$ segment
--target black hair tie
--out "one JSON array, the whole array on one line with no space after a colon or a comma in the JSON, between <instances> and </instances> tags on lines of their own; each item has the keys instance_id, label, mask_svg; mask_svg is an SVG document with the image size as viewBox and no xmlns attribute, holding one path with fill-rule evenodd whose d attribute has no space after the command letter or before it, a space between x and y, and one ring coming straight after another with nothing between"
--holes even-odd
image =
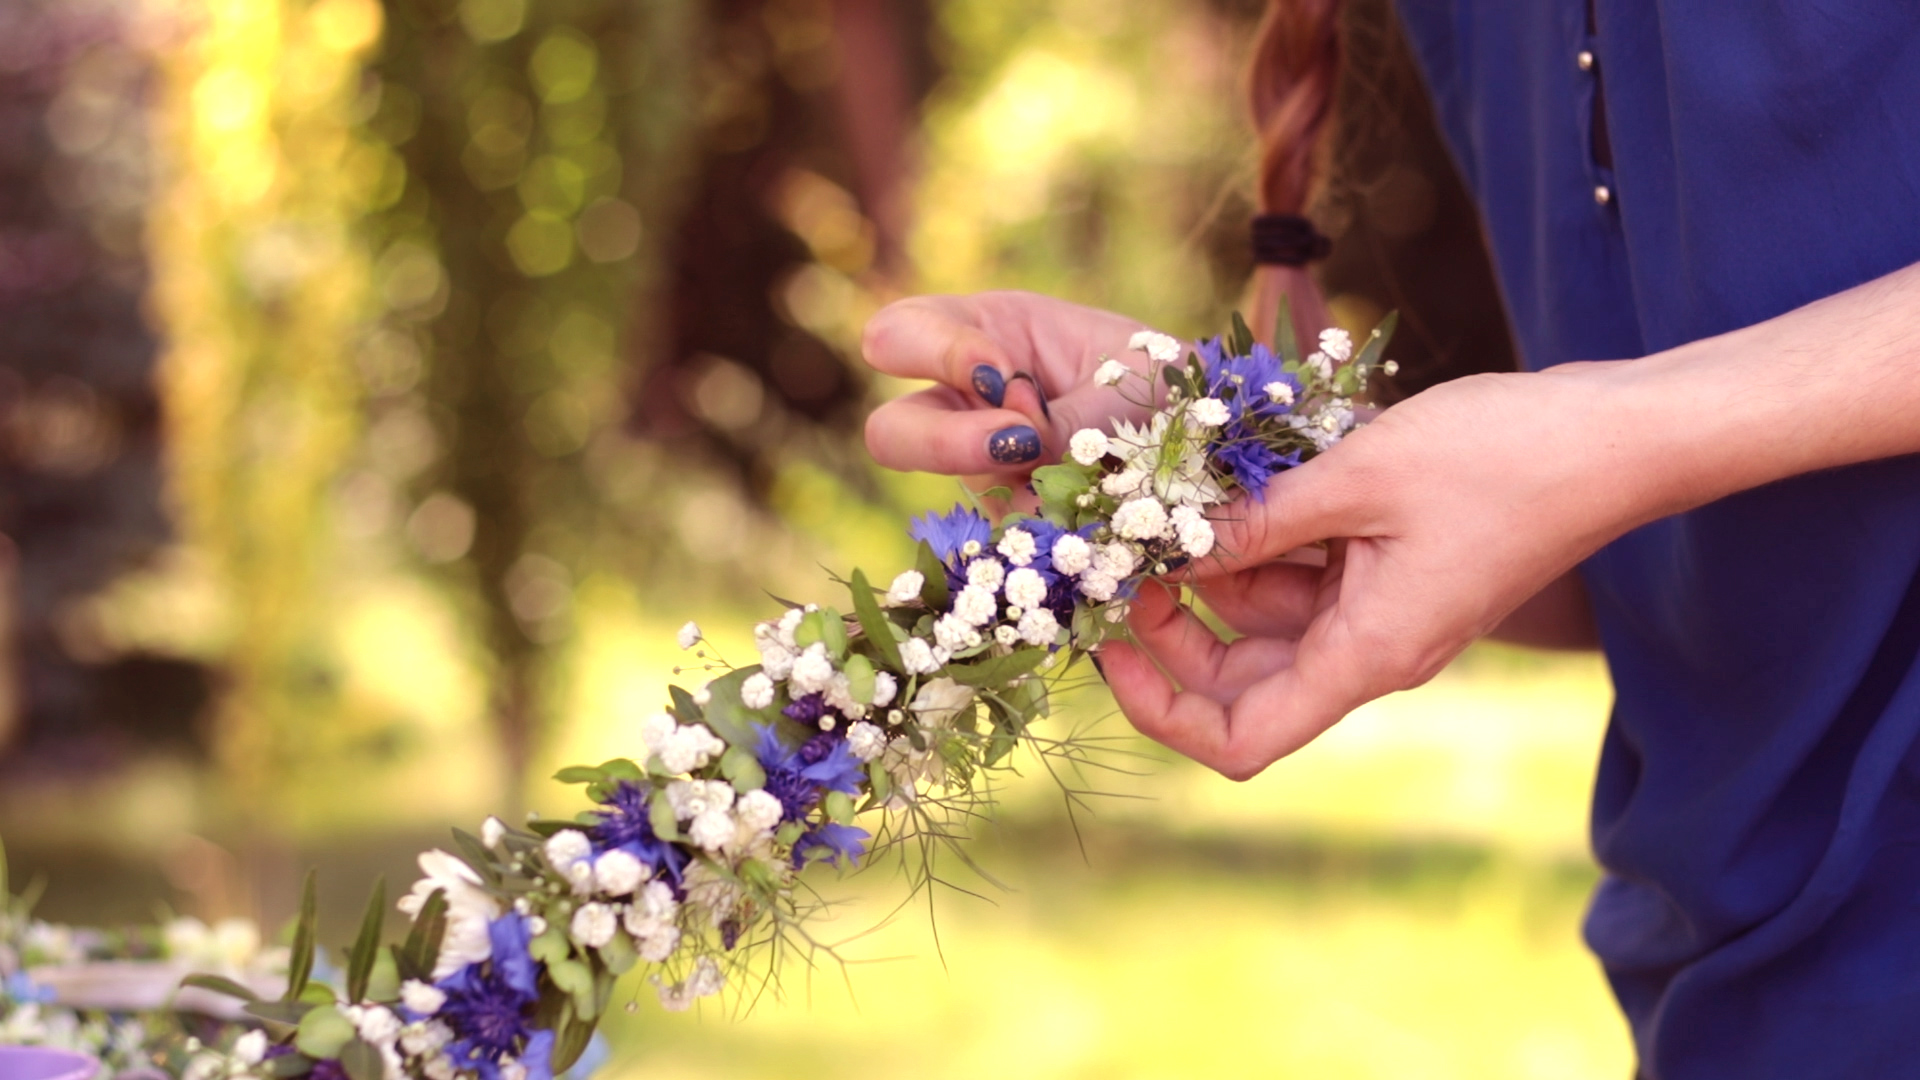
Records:
<instances>
[{"instance_id":1,"label":"black hair tie","mask_svg":"<svg viewBox=\"0 0 1920 1080\"><path fill-rule=\"evenodd\" d=\"M1252 218L1251 235L1254 260L1257 264L1297 267L1326 258L1331 253L1332 241L1317 230L1313 223L1304 216L1287 214L1263 214Z\"/></svg>"}]
</instances>

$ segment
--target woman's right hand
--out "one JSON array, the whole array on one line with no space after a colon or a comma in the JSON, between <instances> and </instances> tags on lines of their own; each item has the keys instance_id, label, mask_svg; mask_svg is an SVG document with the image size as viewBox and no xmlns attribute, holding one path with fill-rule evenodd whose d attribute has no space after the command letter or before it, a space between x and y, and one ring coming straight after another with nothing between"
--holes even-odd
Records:
<instances>
[{"instance_id":1,"label":"woman's right hand","mask_svg":"<svg viewBox=\"0 0 1920 1080\"><path fill-rule=\"evenodd\" d=\"M874 369L900 378L932 380L936 384L885 403L870 416L866 428L867 447L879 464L898 470L989 477L991 483L1019 487L1035 467L1060 460L1072 433L1087 426L1108 430L1113 417L1140 419L1146 412L1112 388L1096 386L1092 375L1105 357L1143 368L1145 359L1127 350L1130 336L1145 328L1138 320L1032 293L1002 291L960 296L921 296L898 301L881 310L866 325L862 348L866 360ZM1136 382L1131 397L1142 398Z\"/></svg>"}]
</instances>

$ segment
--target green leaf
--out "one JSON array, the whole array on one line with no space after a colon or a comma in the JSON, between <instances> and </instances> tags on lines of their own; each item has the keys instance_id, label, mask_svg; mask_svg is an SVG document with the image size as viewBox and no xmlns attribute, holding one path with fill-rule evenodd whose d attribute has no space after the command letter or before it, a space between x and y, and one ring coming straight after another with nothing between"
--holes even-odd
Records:
<instances>
[{"instance_id":1,"label":"green leaf","mask_svg":"<svg viewBox=\"0 0 1920 1080\"><path fill-rule=\"evenodd\" d=\"M436 963L446 928L448 900L444 889L435 889L423 904L396 959L398 968L403 978L424 980L429 978Z\"/></svg>"},{"instance_id":2,"label":"green leaf","mask_svg":"<svg viewBox=\"0 0 1920 1080\"><path fill-rule=\"evenodd\" d=\"M687 690L678 686L670 686L669 690L673 711L680 721L687 724L696 723L702 721L702 709Z\"/></svg>"},{"instance_id":3,"label":"green leaf","mask_svg":"<svg viewBox=\"0 0 1920 1080\"><path fill-rule=\"evenodd\" d=\"M766 780L765 772L754 751L746 746L732 746L722 757L720 764L722 774L731 782L737 791L744 792L764 788Z\"/></svg>"},{"instance_id":4,"label":"green leaf","mask_svg":"<svg viewBox=\"0 0 1920 1080\"><path fill-rule=\"evenodd\" d=\"M868 763L867 768L871 791L870 800L875 805L883 804L891 797L893 786L891 775L882 766L879 760Z\"/></svg>"},{"instance_id":5,"label":"green leaf","mask_svg":"<svg viewBox=\"0 0 1920 1080\"><path fill-rule=\"evenodd\" d=\"M569 1009L555 1029L555 1039L550 1056L551 1071L557 1076L574 1065L580 1058L590 1043L597 1025L596 1020L582 1020L572 1016Z\"/></svg>"},{"instance_id":6,"label":"green leaf","mask_svg":"<svg viewBox=\"0 0 1920 1080\"><path fill-rule=\"evenodd\" d=\"M480 876L485 885L498 885L502 879L502 875L495 865L492 854L478 838L460 828L453 828L451 833L463 861Z\"/></svg>"},{"instance_id":7,"label":"green leaf","mask_svg":"<svg viewBox=\"0 0 1920 1080\"><path fill-rule=\"evenodd\" d=\"M554 774L554 780L567 784L578 784L591 783L604 779L604 773L601 769L590 766L576 766L564 767Z\"/></svg>"},{"instance_id":8,"label":"green leaf","mask_svg":"<svg viewBox=\"0 0 1920 1080\"><path fill-rule=\"evenodd\" d=\"M299 1024L306 1015L317 1008L331 1008L331 1004L322 1005L303 1001L267 1001L261 1000L247 1003L243 1008L244 1012L260 1019L291 1026Z\"/></svg>"},{"instance_id":9,"label":"green leaf","mask_svg":"<svg viewBox=\"0 0 1920 1080\"><path fill-rule=\"evenodd\" d=\"M608 943L598 950L600 958L607 966L609 971L616 976L624 974L635 966L638 960L638 955L630 937L623 931L616 931Z\"/></svg>"},{"instance_id":10,"label":"green leaf","mask_svg":"<svg viewBox=\"0 0 1920 1080\"><path fill-rule=\"evenodd\" d=\"M779 826L775 832L776 840L781 844L791 846L805 833L805 826L797 821L788 821Z\"/></svg>"},{"instance_id":11,"label":"green leaf","mask_svg":"<svg viewBox=\"0 0 1920 1080\"><path fill-rule=\"evenodd\" d=\"M1193 396L1192 391L1185 374L1177 367L1171 364L1162 369L1162 377L1171 390L1177 395L1189 397Z\"/></svg>"},{"instance_id":12,"label":"green leaf","mask_svg":"<svg viewBox=\"0 0 1920 1080\"><path fill-rule=\"evenodd\" d=\"M1274 340L1274 345L1284 365L1295 367L1301 362L1302 353L1296 330L1292 321L1290 301L1283 292L1279 301Z\"/></svg>"},{"instance_id":13,"label":"green leaf","mask_svg":"<svg viewBox=\"0 0 1920 1080\"><path fill-rule=\"evenodd\" d=\"M186 977L180 982L182 987L193 987L251 1002L260 1000L259 996L254 990L232 979L216 975L206 974L194 974Z\"/></svg>"},{"instance_id":14,"label":"green leaf","mask_svg":"<svg viewBox=\"0 0 1920 1080\"><path fill-rule=\"evenodd\" d=\"M1250 353L1254 342L1254 335L1239 312L1234 310L1231 315L1230 351L1233 356L1244 356Z\"/></svg>"},{"instance_id":15,"label":"green leaf","mask_svg":"<svg viewBox=\"0 0 1920 1080\"><path fill-rule=\"evenodd\" d=\"M1079 509L1078 499L1092 487L1096 469L1079 465L1073 461L1037 468L1032 475L1032 485L1042 504L1043 512L1048 520L1070 529Z\"/></svg>"},{"instance_id":16,"label":"green leaf","mask_svg":"<svg viewBox=\"0 0 1920 1080\"><path fill-rule=\"evenodd\" d=\"M853 700L862 704L871 704L875 693L875 671L870 661L863 655L855 654L848 657L843 667L843 672L847 677L849 685L848 691Z\"/></svg>"},{"instance_id":17,"label":"green leaf","mask_svg":"<svg viewBox=\"0 0 1920 1080\"><path fill-rule=\"evenodd\" d=\"M855 568L849 585L856 617L861 625L864 638L872 644L890 668L897 671L905 669L893 632L893 624L885 616L863 571Z\"/></svg>"},{"instance_id":18,"label":"green leaf","mask_svg":"<svg viewBox=\"0 0 1920 1080\"><path fill-rule=\"evenodd\" d=\"M623 758L615 758L602 763L601 769L609 781L625 781L638 784L645 780L646 775L643 769L631 759Z\"/></svg>"},{"instance_id":19,"label":"green leaf","mask_svg":"<svg viewBox=\"0 0 1920 1080\"><path fill-rule=\"evenodd\" d=\"M649 810L650 825L656 837L664 841L675 841L680 839L677 817L664 789L655 792L650 801Z\"/></svg>"},{"instance_id":20,"label":"green leaf","mask_svg":"<svg viewBox=\"0 0 1920 1080\"><path fill-rule=\"evenodd\" d=\"M570 958L572 949L565 932L557 923L550 923L546 930L529 941L528 954L534 959L548 965L561 962Z\"/></svg>"},{"instance_id":21,"label":"green leaf","mask_svg":"<svg viewBox=\"0 0 1920 1080\"><path fill-rule=\"evenodd\" d=\"M1035 647L1022 649L1006 655L987 659L974 664L950 665L944 673L956 682L973 687L1004 687L1018 677L1033 672L1046 657L1047 649Z\"/></svg>"},{"instance_id":22,"label":"green leaf","mask_svg":"<svg viewBox=\"0 0 1920 1080\"><path fill-rule=\"evenodd\" d=\"M355 1037L355 1027L339 1009L332 1007L318 1007L310 1010L299 1022L295 1037L295 1046L304 1054L317 1059L327 1059L339 1056L347 1043Z\"/></svg>"},{"instance_id":23,"label":"green leaf","mask_svg":"<svg viewBox=\"0 0 1920 1080\"><path fill-rule=\"evenodd\" d=\"M288 986L282 1000L287 1001L297 1000L306 987L311 975L316 949L316 871L309 870L304 883L300 912L291 949L289 964Z\"/></svg>"},{"instance_id":24,"label":"green leaf","mask_svg":"<svg viewBox=\"0 0 1920 1080\"><path fill-rule=\"evenodd\" d=\"M547 975L554 985L572 997L575 1015L597 1015L595 1008L595 991L593 974L588 965L577 960L569 959L547 963Z\"/></svg>"},{"instance_id":25,"label":"green leaf","mask_svg":"<svg viewBox=\"0 0 1920 1080\"><path fill-rule=\"evenodd\" d=\"M309 1074L315 1063L313 1059L301 1053L288 1053L262 1063L266 1075L274 1080L289 1080Z\"/></svg>"},{"instance_id":26,"label":"green leaf","mask_svg":"<svg viewBox=\"0 0 1920 1080\"><path fill-rule=\"evenodd\" d=\"M1389 312L1375 328L1354 359L1354 367L1371 366L1379 361L1397 326L1398 316L1397 310Z\"/></svg>"},{"instance_id":27,"label":"green leaf","mask_svg":"<svg viewBox=\"0 0 1920 1080\"><path fill-rule=\"evenodd\" d=\"M351 1080L384 1080L385 1072L384 1060L376 1047L357 1036L346 1044L339 1057L340 1063Z\"/></svg>"},{"instance_id":28,"label":"green leaf","mask_svg":"<svg viewBox=\"0 0 1920 1080\"><path fill-rule=\"evenodd\" d=\"M365 912L359 933L350 953L347 975L347 999L349 1003L358 1003L365 1000L369 980L378 954L385 911L385 880L382 876L377 878Z\"/></svg>"},{"instance_id":29,"label":"green leaf","mask_svg":"<svg viewBox=\"0 0 1920 1080\"><path fill-rule=\"evenodd\" d=\"M708 684L709 700L704 713L706 725L724 741L731 745L753 745L756 739L753 723L765 720L764 710L749 709L741 700L741 685L749 678L760 671L758 664L738 669Z\"/></svg>"},{"instance_id":30,"label":"green leaf","mask_svg":"<svg viewBox=\"0 0 1920 1080\"><path fill-rule=\"evenodd\" d=\"M393 947L377 949L375 962L369 977L366 995L366 1000L379 1002L392 1001L398 996L401 984Z\"/></svg>"},{"instance_id":31,"label":"green leaf","mask_svg":"<svg viewBox=\"0 0 1920 1080\"><path fill-rule=\"evenodd\" d=\"M838 790L827 792L822 805L830 820L843 825L850 824L854 818L855 806L850 796Z\"/></svg>"},{"instance_id":32,"label":"green leaf","mask_svg":"<svg viewBox=\"0 0 1920 1080\"><path fill-rule=\"evenodd\" d=\"M946 611L950 598L945 565L934 552L930 544L923 540L919 545L916 557L916 569L923 575L924 581L921 592L921 599L928 608L936 612Z\"/></svg>"}]
</instances>

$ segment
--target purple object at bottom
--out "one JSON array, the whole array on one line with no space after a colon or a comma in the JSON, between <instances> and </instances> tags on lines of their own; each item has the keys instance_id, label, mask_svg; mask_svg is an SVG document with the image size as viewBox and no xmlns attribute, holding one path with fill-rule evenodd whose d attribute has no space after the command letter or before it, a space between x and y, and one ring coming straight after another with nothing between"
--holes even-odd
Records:
<instances>
[{"instance_id":1,"label":"purple object at bottom","mask_svg":"<svg viewBox=\"0 0 1920 1080\"><path fill-rule=\"evenodd\" d=\"M99 1062L91 1056L73 1051L36 1047L0 1045L0 1080L91 1080L99 1070Z\"/></svg>"}]
</instances>

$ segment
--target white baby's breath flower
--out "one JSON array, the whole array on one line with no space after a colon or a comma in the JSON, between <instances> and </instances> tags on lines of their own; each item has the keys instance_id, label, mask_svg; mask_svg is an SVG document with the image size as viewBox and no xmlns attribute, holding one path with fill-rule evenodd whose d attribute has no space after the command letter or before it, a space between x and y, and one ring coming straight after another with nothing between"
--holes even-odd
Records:
<instances>
[{"instance_id":1,"label":"white baby's breath flower","mask_svg":"<svg viewBox=\"0 0 1920 1080\"><path fill-rule=\"evenodd\" d=\"M757 710L767 708L772 705L775 697L775 687L772 679L763 671L749 676L741 685L740 693L742 703L748 708Z\"/></svg>"},{"instance_id":2,"label":"white baby's breath flower","mask_svg":"<svg viewBox=\"0 0 1920 1080\"><path fill-rule=\"evenodd\" d=\"M1117 499L1126 499L1134 497L1146 491L1152 478L1151 472L1143 469L1130 468L1108 475L1101 480L1100 486L1103 493Z\"/></svg>"},{"instance_id":3,"label":"white baby's breath flower","mask_svg":"<svg viewBox=\"0 0 1920 1080\"><path fill-rule=\"evenodd\" d=\"M962 589L954 601L953 613L970 626L981 627L992 621L997 613L998 604L994 593L978 585L970 585Z\"/></svg>"},{"instance_id":4,"label":"white baby's breath flower","mask_svg":"<svg viewBox=\"0 0 1920 1080\"><path fill-rule=\"evenodd\" d=\"M939 646L950 653L963 651L980 644L981 638L979 631L958 615L950 613L941 616L935 621L934 628L935 639ZM941 665L935 664L934 671Z\"/></svg>"},{"instance_id":5,"label":"white baby's breath flower","mask_svg":"<svg viewBox=\"0 0 1920 1080\"><path fill-rule=\"evenodd\" d=\"M968 584L984 589L990 593L997 592L1004 580L1005 567L998 559L980 558L967 564L966 573Z\"/></svg>"},{"instance_id":6,"label":"white baby's breath flower","mask_svg":"<svg viewBox=\"0 0 1920 1080\"><path fill-rule=\"evenodd\" d=\"M480 835L484 846L490 850L498 850L506 834L506 827L497 816L490 816L483 821L480 830Z\"/></svg>"},{"instance_id":7,"label":"white baby's breath flower","mask_svg":"<svg viewBox=\"0 0 1920 1080\"><path fill-rule=\"evenodd\" d=\"M871 723L860 721L850 725L846 735L849 752L858 760L864 763L870 762L879 756L886 746L886 736L882 728Z\"/></svg>"},{"instance_id":8,"label":"white baby's breath flower","mask_svg":"<svg viewBox=\"0 0 1920 1080\"><path fill-rule=\"evenodd\" d=\"M682 650L690 649L702 639L702 631L695 621L689 621L680 628L677 637L677 642Z\"/></svg>"},{"instance_id":9,"label":"white baby's breath flower","mask_svg":"<svg viewBox=\"0 0 1920 1080\"><path fill-rule=\"evenodd\" d=\"M1180 342L1168 335L1152 331L1143 330L1132 335L1129 342L1129 349L1144 352L1154 360L1165 363L1176 361L1179 357L1181 349Z\"/></svg>"},{"instance_id":10,"label":"white baby's breath flower","mask_svg":"<svg viewBox=\"0 0 1920 1080\"><path fill-rule=\"evenodd\" d=\"M997 549L1014 567L1025 567L1031 562L1037 550L1037 544L1032 534L1023 528L1014 527L1007 529Z\"/></svg>"},{"instance_id":11,"label":"white baby's breath flower","mask_svg":"<svg viewBox=\"0 0 1920 1080\"><path fill-rule=\"evenodd\" d=\"M1205 557L1213 548L1216 538L1214 529L1210 521L1195 512L1191 517L1182 518L1177 511L1175 517L1175 530L1178 543L1185 554L1196 559ZM1190 510L1183 507L1178 510Z\"/></svg>"},{"instance_id":12,"label":"white baby's breath flower","mask_svg":"<svg viewBox=\"0 0 1920 1080\"><path fill-rule=\"evenodd\" d=\"M648 717L641 725L641 739L649 752L657 753L672 736L677 727L677 721L670 713L660 712Z\"/></svg>"},{"instance_id":13,"label":"white baby's breath flower","mask_svg":"<svg viewBox=\"0 0 1920 1080\"><path fill-rule=\"evenodd\" d=\"M713 809L725 810L732 806L735 799L735 792L730 783L724 780L676 780L669 782L666 789L668 801L678 820L685 821Z\"/></svg>"},{"instance_id":14,"label":"white baby's breath flower","mask_svg":"<svg viewBox=\"0 0 1920 1080\"><path fill-rule=\"evenodd\" d=\"M1131 373L1131 369L1123 362L1113 359L1106 359L1097 368L1094 378L1098 385L1109 387L1116 386L1127 378Z\"/></svg>"},{"instance_id":15,"label":"white baby's breath flower","mask_svg":"<svg viewBox=\"0 0 1920 1080\"><path fill-rule=\"evenodd\" d=\"M437 1013L446 1001L446 992L422 980L410 979L401 984L401 1001L409 1011L421 1016L431 1016Z\"/></svg>"},{"instance_id":16,"label":"white baby's breath flower","mask_svg":"<svg viewBox=\"0 0 1920 1080\"><path fill-rule=\"evenodd\" d=\"M1160 538L1168 529L1167 509L1157 500L1150 498L1136 498L1120 506L1112 518L1112 525L1116 533L1123 538L1142 541Z\"/></svg>"},{"instance_id":17,"label":"white baby's breath flower","mask_svg":"<svg viewBox=\"0 0 1920 1080\"><path fill-rule=\"evenodd\" d=\"M981 543L976 539L968 539L962 545L960 550L963 557L971 559L979 555L983 549Z\"/></svg>"},{"instance_id":18,"label":"white baby's breath flower","mask_svg":"<svg viewBox=\"0 0 1920 1080\"><path fill-rule=\"evenodd\" d=\"M1014 571L1008 578L1006 583L1005 594L1009 604L1024 608L1033 608L1044 602L1048 589L1046 582L1039 572L1031 568L1024 567Z\"/></svg>"},{"instance_id":19,"label":"white baby's breath flower","mask_svg":"<svg viewBox=\"0 0 1920 1080\"><path fill-rule=\"evenodd\" d=\"M693 691L690 695L695 704L703 708L703 709L711 703L712 698L711 683L704 683Z\"/></svg>"},{"instance_id":20,"label":"white baby's breath flower","mask_svg":"<svg viewBox=\"0 0 1920 1080\"><path fill-rule=\"evenodd\" d=\"M1397 361L1387 360L1381 366L1380 370L1386 375L1390 377L1397 375L1399 368Z\"/></svg>"},{"instance_id":21,"label":"white baby's breath flower","mask_svg":"<svg viewBox=\"0 0 1920 1080\"><path fill-rule=\"evenodd\" d=\"M896 575L886 595L887 602L893 606L902 606L913 602L918 599L925 582L924 575L915 570L908 570Z\"/></svg>"},{"instance_id":22,"label":"white baby's breath flower","mask_svg":"<svg viewBox=\"0 0 1920 1080\"><path fill-rule=\"evenodd\" d=\"M844 673L836 673L824 692L824 702L828 708L851 716L863 715L865 709L864 704L856 701L852 696L850 678ZM822 717L820 724L823 730L832 730L832 717Z\"/></svg>"},{"instance_id":23,"label":"white baby's breath flower","mask_svg":"<svg viewBox=\"0 0 1920 1080\"><path fill-rule=\"evenodd\" d=\"M875 673L873 698L871 704L875 709L884 708L892 702L898 689L898 683L896 678L891 672L882 671Z\"/></svg>"},{"instance_id":24,"label":"white baby's breath flower","mask_svg":"<svg viewBox=\"0 0 1920 1080\"><path fill-rule=\"evenodd\" d=\"M613 908L606 904L595 902L583 905L575 911L569 926L569 935L574 942L586 948L601 948L609 943L618 928L618 920Z\"/></svg>"},{"instance_id":25,"label":"white baby's breath flower","mask_svg":"<svg viewBox=\"0 0 1920 1080\"><path fill-rule=\"evenodd\" d=\"M714 960L707 956L701 956L696 962L694 972L684 981L670 985L665 985L659 976L654 976L653 980L658 990L663 1007L670 1011L686 1011L697 999L719 993L724 987L724 978Z\"/></svg>"},{"instance_id":26,"label":"white baby's breath flower","mask_svg":"<svg viewBox=\"0 0 1920 1080\"><path fill-rule=\"evenodd\" d=\"M1346 330L1336 327L1323 330L1319 336L1319 349L1337 363L1344 363L1353 355L1353 345L1351 337Z\"/></svg>"},{"instance_id":27,"label":"white baby's breath flower","mask_svg":"<svg viewBox=\"0 0 1920 1080\"><path fill-rule=\"evenodd\" d=\"M778 641L770 641L761 651L761 667L770 679L777 681L784 680L790 676L797 657L796 653L779 644Z\"/></svg>"},{"instance_id":28,"label":"white baby's breath flower","mask_svg":"<svg viewBox=\"0 0 1920 1080\"><path fill-rule=\"evenodd\" d=\"M1284 406L1292 405L1296 397L1292 386L1282 381L1275 381L1265 385L1263 392L1272 402Z\"/></svg>"},{"instance_id":29,"label":"white baby's breath flower","mask_svg":"<svg viewBox=\"0 0 1920 1080\"><path fill-rule=\"evenodd\" d=\"M975 689L943 677L929 680L920 687L910 707L922 728L929 731L949 725L958 714L971 705L975 696Z\"/></svg>"},{"instance_id":30,"label":"white baby's breath flower","mask_svg":"<svg viewBox=\"0 0 1920 1080\"><path fill-rule=\"evenodd\" d=\"M782 805L777 797L762 789L748 792L741 795L735 805L734 816L741 827L752 835L769 830L779 824L784 812ZM852 739L852 728L848 738Z\"/></svg>"},{"instance_id":31,"label":"white baby's breath flower","mask_svg":"<svg viewBox=\"0 0 1920 1080\"><path fill-rule=\"evenodd\" d=\"M824 691L831 681L835 672L834 668L823 643L817 642L807 647L796 660L790 678L796 697Z\"/></svg>"},{"instance_id":32,"label":"white baby's breath flower","mask_svg":"<svg viewBox=\"0 0 1920 1080\"><path fill-rule=\"evenodd\" d=\"M725 751L726 747L704 724L680 726L659 752L662 765L671 773L689 772L703 767L714 757Z\"/></svg>"},{"instance_id":33,"label":"white baby's breath flower","mask_svg":"<svg viewBox=\"0 0 1920 1080\"><path fill-rule=\"evenodd\" d=\"M690 825L688 833L689 837L696 846L709 851L718 850L735 836L735 821L726 809L712 808L694 817Z\"/></svg>"},{"instance_id":34,"label":"white baby's breath flower","mask_svg":"<svg viewBox=\"0 0 1920 1080\"><path fill-rule=\"evenodd\" d=\"M1019 623L1019 635L1027 644L1038 647L1052 646L1056 641L1059 629L1059 625L1056 617L1051 610L1044 608L1034 608L1023 615Z\"/></svg>"},{"instance_id":35,"label":"white baby's breath flower","mask_svg":"<svg viewBox=\"0 0 1920 1080\"><path fill-rule=\"evenodd\" d=\"M546 858L556 871L564 873L575 863L592 856L592 843L584 832L574 829L566 829L551 835L543 845Z\"/></svg>"},{"instance_id":36,"label":"white baby's breath flower","mask_svg":"<svg viewBox=\"0 0 1920 1080\"><path fill-rule=\"evenodd\" d=\"M1315 351L1306 357L1304 363L1307 368L1311 370L1318 379L1323 381L1331 379L1333 371L1334 363L1326 353L1319 351Z\"/></svg>"},{"instance_id":37,"label":"white baby's breath flower","mask_svg":"<svg viewBox=\"0 0 1920 1080\"><path fill-rule=\"evenodd\" d=\"M629 852L619 849L611 849L598 856L594 863L595 889L601 894L612 897L626 896L632 893L640 886L647 876L647 867Z\"/></svg>"},{"instance_id":38,"label":"white baby's breath flower","mask_svg":"<svg viewBox=\"0 0 1920 1080\"><path fill-rule=\"evenodd\" d=\"M909 639L901 644L902 664L908 674L915 675L930 674L938 670L941 665L935 658L931 647L925 639L916 637Z\"/></svg>"},{"instance_id":39,"label":"white baby's breath flower","mask_svg":"<svg viewBox=\"0 0 1920 1080\"><path fill-rule=\"evenodd\" d=\"M640 957L652 963L664 963L677 949L681 936L680 930L676 926L664 926L654 933L638 939Z\"/></svg>"},{"instance_id":40,"label":"white baby's breath flower","mask_svg":"<svg viewBox=\"0 0 1920 1080\"><path fill-rule=\"evenodd\" d=\"M1082 536L1069 533L1061 536L1054 543L1051 553L1053 569L1057 572L1069 576L1078 575L1089 567L1091 559L1091 546Z\"/></svg>"},{"instance_id":41,"label":"white baby's breath flower","mask_svg":"<svg viewBox=\"0 0 1920 1080\"><path fill-rule=\"evenodd\" d=\"M790 651L798 651L797 643L794 636L800 622L806 613L801 609L789 608L779 619L776 624L776 634L778 642Z\"/></svg>"},{"instance_id":42,"label":"white baby's breath flower","mask_svg":"<svg viewBox=\"0 0 1920 1080\"><path fill-rule=\"evenodd\" d=\"M996 642L1004 646L1011 646L1019 640L1019 631L1012 625L1002 624L994 628L993 636Z\"/></svg>"},{"instance_id":43,"label":"white baby's breath flower","mask_svg":"<svg viewBox=\"0 0 1920 1080\"><path fill-rule=\"evenodd\" d=\"M1115 579L1124 579L1132 574L1138 565L1138 557L1134 549L1125 544L1117 543L1102 544L1093 551L1092 568Z\"/></svg>"},{"instance_id":44,"label":"white baby's breath flower","mask_svg":"<svg viewBox=\"0 0 1920 1080\"><path fill-rule=\"evenodd\" d=\"M263 1060L269 1044L265 1032L257 1029L242 1034L234 1043L232 1055L238 1062L249 1066L257 1064Z\"/></svg>"},{"instance_id":45,"label":"white baby's breath flower","mask_svg":"<svg viewBox=\"0 0 1920 1080\"><path fill-rule=\"evenodd\" d=\"M1098 429L1086 428L1076 432L1071 436L1069 444L1069 453L1073 460L1084 466L1091 466L1097 463L1107 454L1109 441L1106 433Z\"/></svg>"},{"instance_id":46,"label":"white baby's breath flower","mask_svg":"<svg viewBox=\"0 0 1920 1080\"><path fill-rule=\"evenodd\" d=\"M1100 569L1089 569L1079 576L1079 589L1086 597L1097 603L1106 602L1114 596L1118 587L1118 580Z\"/></svg>"},{"instance_id":47,"label":"white baby's breath flower","mask_svg":"<svg viewBox=\"0 0 1920 1080\"><path fill-rule=\"evenodd\" d=\"M1227 423L1231 414L1226 404L1217 398L1207 397L1193 401L1188 407L1187 418L1192 422L1205 427L1219 427Z\"/></svg>"}]
</instances>

